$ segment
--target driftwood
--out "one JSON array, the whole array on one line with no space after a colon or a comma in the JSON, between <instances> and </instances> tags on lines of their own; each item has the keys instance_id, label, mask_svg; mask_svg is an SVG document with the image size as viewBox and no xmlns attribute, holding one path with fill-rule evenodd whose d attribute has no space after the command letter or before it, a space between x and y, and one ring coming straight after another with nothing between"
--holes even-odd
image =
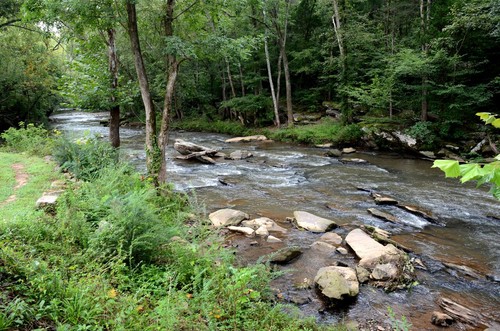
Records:
<instances>
[{"instance_id":1,"label":"driftwood","mask_svg":"<svg viewBox=\"0 0 500 331\"><path fill-rule=\"evenodd\" d=\"M463 323L476 327L484 327L489 326L489 321L481 314L459 304L449 299L443 297L440 300L439 305L443 310L443 311L454 319Z\"/></svg>"},{"instance_id":2,"label":"driftwood","mask_svg":"<svg viewBox=\"0 0 500 331\"><path fill-rule=\"evenodd\" d=\"M216 163L213 157L223 157L224 153L220 153L216 150L208 148L204 146L199 145L179 139L176 139L174 145L174 149L179 152L182 156L176 156L177 159L187 160L192 159L199 161L203 163L212 164Z\"/></svg>"}]
</instances>

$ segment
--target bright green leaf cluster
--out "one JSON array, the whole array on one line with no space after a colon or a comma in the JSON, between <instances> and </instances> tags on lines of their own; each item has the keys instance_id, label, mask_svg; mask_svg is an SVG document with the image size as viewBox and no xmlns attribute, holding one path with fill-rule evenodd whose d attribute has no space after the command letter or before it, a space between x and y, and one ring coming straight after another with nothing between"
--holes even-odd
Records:
<instances>
[{"instance_id":1,"label":"bright green leaf cluster","mask_svg":"<svg viewBox=\"0 0 500 331\"><path fill-rule=\"evenodd\" d=\"M476 163L459 164L459 162L454 160L438 160L434 161L433 168L438 168L444 172L446 177L457 178L459 176L462 183L472 180L476 180L478 186L489 182L492 186L491 193L500 201L500 154L495 157L496 161L483 165ZM475 114L480 117L486 124L490 124L497 128L500 128L500 119L496 118L493 114L484 112Z\"/></svg>"}]
</instances>

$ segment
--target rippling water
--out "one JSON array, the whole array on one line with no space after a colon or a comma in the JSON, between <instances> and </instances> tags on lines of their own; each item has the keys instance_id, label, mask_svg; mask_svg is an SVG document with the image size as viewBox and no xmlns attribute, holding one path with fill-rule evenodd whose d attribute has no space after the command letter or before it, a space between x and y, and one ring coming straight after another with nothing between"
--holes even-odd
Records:
<instances>
[{"instance_id":1,"label":"rippling water","mask_svg":"<svg viewBox=\"0 0 500 331\"><path fill-rule=\"evenodd\" d=\"M346 233L348 229L364 224L372 225L391 231L394 239L411 248L425 262L433 267L435 272L418 272L422 284L411 291L387 294L368 286L363 286L356 302L347 309L318 315L318 310L322 304L313 292L311 303L302 306L303 312L325 320L376 318L387 319L387 306L393 307L397 314L406 314L417 329L431 329L430 312L437 309L436 300L441 294L450 297L499 321L500 293L498 283L484 279L470 280L450 274L440 267L440 262L449 262L473 268L481 274L498 279L500 275L500 221L491 216L500 217L500 203L491 197L485 188L478 189L472 184L462 185L455 180L445 179L440 171L430 168L431 162L415 159L404 159L391 154L359 153L351 156L366 159L370 164L344 164L337 159L324 157L322 149L286 144L265 142L248 144L224 144L228 136L208 133L172 132L170 136L171 145L175 139L179 138L229 153L238 149L250 150L255 157L239 161L222 160L214 166L173 159L176 153L171 146L168 150L168 175L177 190L186 191L196 190L197 199L205 205L208 212L225 207L234 207L255 216L260 215L282 221L296 210L308 211L320 216L332 219L344 226L338 231ZM375 207L373 200L357 187L363 187L391 196L404 203L419 206L430 211L446 223L446 227L436 227L425 220L392 206L382 207L400 220L401 226L385 222L367 213L365 209ZM106 113L65 113L52 116L53 126L75 137L88 133L108 136L108 128L99 125L99 121L108 118ZM145 170L144 133L142 129L121 128L122 145L121 150L122 157L135 164L140 172ZM320 263L295 262L292 266L296 271L276 282L276 286L286 286L285 282L293 283L314 275ZM262 244L259 248L247 247L244 239L235 237L240 246L239 255L243 263L250 263L280 246ZM302 231L291 230L283 239L307 248L318 236Z\"/></svg>"}]
</instances>

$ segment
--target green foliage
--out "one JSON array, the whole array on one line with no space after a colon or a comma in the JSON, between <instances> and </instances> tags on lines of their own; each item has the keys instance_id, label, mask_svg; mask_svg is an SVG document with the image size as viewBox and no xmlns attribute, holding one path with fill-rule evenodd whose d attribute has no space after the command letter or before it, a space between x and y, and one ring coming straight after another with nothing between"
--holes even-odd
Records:
<instances>
[{"instance_id":1,"label":"green foliage","mask_svg":"<svg viewBox=\"0 0 500 331\"><path fill-rule=\"evenodd\" d=\"M85 137L73 142L64 138L57 141L55 146L53 155L63 170L69 171L78 178L84 180L89 180L93 178L100 169L114 165L118 160L118 156L117 152L109 143L101 141L96 137Z\"/></svg>"},{"instance_id":2,"label":"green foliage","mask_svg":"<svg viewBox=\"0 0 500 331\"><path fill-rule=\"evenodd\" d=\"M0 134L0 136L5 142L5 146L7 150L17 152L25 152L31 155L36 155L43 156L51 154L54 143L53 136L61 133L57 131L50 131L44 128L40 125L36 125L31 123L27 124L20 122L18 129L13 127Z\"/></svg>"},{"instance_id":3,"label":"green foliage","mask_svg":"<svg viewBox=\"0 0 500 331\"><path fill-rule=\"evenodd\" d=\"M412 324L407 320L405 316L401 316L401 319L398 319L395 314L392 308L388 307L387 309L391 323L391 326L394 331L409 331L411 330Z\"/></svg>"},{"instance_id":4,"label":"green foliage","mask_svg":"<svg viewBox=\"0 0 500 331\"><path fill-rule=\"evenodd\" d=\"M273 116L272 108L271 99L262 95L255 95L251 94L244 96L240 97L236 97L226 101L221 102L220 109L229 108L234 110L242 114L245 119L250 120L254 123L260 122L263 123L267 123L272 122Z\"/></svg>"},{"instance_id":5,"label":"green foliage","mask_svg":"<svg viewBox=\"0 0 500 331\"><path fill-rule=\"evenodd\" d=\"M456 178L459 177L462 183L473 180L477 181L477 187L486 183L491 184L491 192L493 196L500 200L500 155L497 155L494 162L482 165L477 163L473 163L459 164L459 162L454 160L438 160L434 161L433 168L438 168L444 172L446 177ZM488 113L476 113L486 124L491 124L497 128L500 126L500 122L495 115Z\"/></svg>"},{"instance_id":6,"label":"green foliage","mask_svg":"<svg viewBox=\"0 0 500 331\"><path fill-rule=\"evenodd\" d=\"M292 128L287 128L270 132L270 138L282 141L290 141L309 144L318 144L330 142L339 145L348 145L357 143L362 136L362 132L359 126L355 124L345 125L329 120L323 120L321 123L301 126L295 126Z\"/></svg>"},{"instance_id":7,"label":"green foliage","mask_svg":"<svg viewBox=\"0 0 500 331\"><path fill-rule=\"evenodd\" d=\"M436 146L438 142L438 137L434 131L435 127L433 123L427 122L418 122L405 131L414 138L415 138L422 148L425 149L433 150Z\"/></svg>"}]
</instances>

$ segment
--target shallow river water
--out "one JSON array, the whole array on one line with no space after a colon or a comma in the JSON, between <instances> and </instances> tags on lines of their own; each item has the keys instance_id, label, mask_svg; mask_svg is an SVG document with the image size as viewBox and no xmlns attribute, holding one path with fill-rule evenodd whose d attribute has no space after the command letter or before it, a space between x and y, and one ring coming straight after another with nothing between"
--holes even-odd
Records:
<instances>
[{"instance_id":1,"label":"shallow river water","mask_svg":"<svg viewBox=\"0 0 500 331\"><path fill-rule=\"evenodd\" d=\"M416 330L435 330L430 321L432 310L439 310L438 301L443 295L500 323L500 219L500 203L489 195L486 188L477 189L473 184L461 185L456 179L446 179L439 170L431 169L432 162L416 159L402 158L398 155L363 152L348 156L366 159L370 164L344 164L337 159L323 156L324 149L272 142L237 144L224 144L228 136L219 134L184 132L171 132L168 154L168 177L177 190L191 192L205 207L207 214L219 208L235 208L256 216L265 216L273 219L291 230L280 237L285 243L271 245L262 240L250 247L250 240L238 235L229 236L228 242L238 248L239 263L253 263L262 255L289 244L298 245L305 249L320 236L295 229L283 221L297 210L303 210L335 221L341 226L335 231L343 236L351 229L366 223L390 231L394 240L412 249L415 257L421 259L427 267L428 271L418 270L417 275L420 284L408 291L385 292L367 285L362 287L359 297L347 307L339 309L326 307L314 291L297 289L294 285L306 278L314 278L316 271L327 263L306 254L286 268L288 272L272 284L285 299L297 296L307 297L306 303L300 306L301 312L327 322L356 320L361 321L376 320L388 323L387 307L391 306L397 316L404 315L410 320ZM228 153L238 149L250 150L254 157L239 161L224 160L214 165L209 165L174 159L173 141L179 138ZM390 206L382 207L395 215L402 224L395 225L371 216L366 210L376 206L369 194L358 187L369 189L395 198L401 202L420 207L431 212L447 225L442 227L434 225L421 218ZM53 127L75 137L85 134L97 134L107 137L109 129L100 125L99 121L107 118L107 113L62 113L51 116ZM121 155L132 162L141 171L145 170L144 133L141 128L121 128ZM481 277L470 278L444 267L442 262L471 267Z\"/></svg>"}]
</instances>

